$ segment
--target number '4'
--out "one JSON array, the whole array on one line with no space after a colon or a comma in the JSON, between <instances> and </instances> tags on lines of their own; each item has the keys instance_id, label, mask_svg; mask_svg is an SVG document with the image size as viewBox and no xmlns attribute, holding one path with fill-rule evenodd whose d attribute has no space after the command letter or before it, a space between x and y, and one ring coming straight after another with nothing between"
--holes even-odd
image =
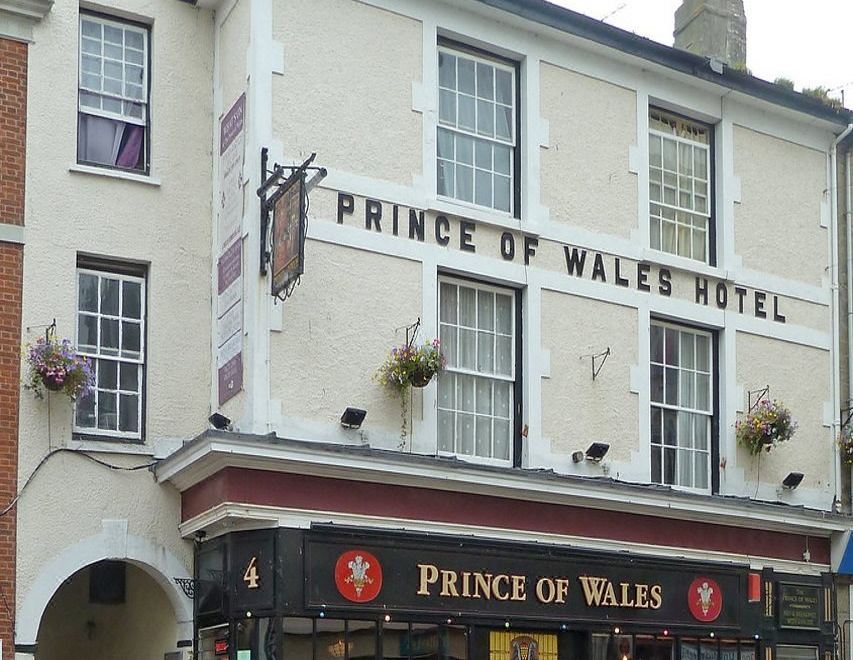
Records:
<instances>
[{"instance_id":1,"label":"number '4'","mask_svg":"<svg viewBox=\"0 0 853 660\"><path fill-rule=\"evenodd\" d=\"M259 586L259 576L256 564L256 557L253 555L244 573L243 579L247 584L249 589L257 589Z\"/></svg>"}]
</instances>

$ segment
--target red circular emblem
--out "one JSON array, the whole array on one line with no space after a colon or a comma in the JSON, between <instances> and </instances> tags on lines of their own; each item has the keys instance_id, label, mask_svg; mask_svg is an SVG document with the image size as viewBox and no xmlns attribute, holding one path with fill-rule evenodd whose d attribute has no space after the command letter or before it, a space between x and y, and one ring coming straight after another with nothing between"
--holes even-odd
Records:
<instances>
[{"instance_id":1,"label":"red circular emblem","mask_svg":"<svg viewBox=\"0 0 853 660\"><path fill-rule=\"evenodd\" d=\"M338 590L343 597L353 602L364 603L373 600L378 594L382 586L382 570L380 562L372 553L358 549L345 552L338 558L335 567L335 583Z\"/></svg>"},{"instance_id":2,"label":"red circular emblem","mask_svg":"<svg viewBox=\"0 0 853 660\"><path fill-rule=\"evenodd\" d=\"M687 596L689 610L695 619L701 622L713 622L718 618L721 612L723 603L723 593L717 582L707 577L697 577L690 585Z\"/></svg>"}]
</instances>

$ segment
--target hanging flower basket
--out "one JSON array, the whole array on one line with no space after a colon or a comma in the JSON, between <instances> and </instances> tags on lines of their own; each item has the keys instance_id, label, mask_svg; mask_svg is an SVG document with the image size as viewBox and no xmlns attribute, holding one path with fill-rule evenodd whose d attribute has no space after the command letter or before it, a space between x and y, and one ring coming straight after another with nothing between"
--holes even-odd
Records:
<instances>
[{"instance_id":1,"label":"hanging flower basket","mask_svg":"<svg viewBox=\"0 0 853 660\"><path fill-rule=\"evenodd\" d=\"M387 359L378 370L376 375L379 382L385 386L402 392L410 386L422 388L429 384L433 377L445 367L445 361L440 351L440 342L437 338L426 342L420 347L405 345L392 348Z\"/></svg>"},{"instance_id":2,"label":"hanging flower basket","mask_svg":"<svg viewBox=\"0 0 853 660\"><path fill-rule=\"evenodd\" d=\"M94 386L94 374L91 363L87 357L78 354L68 339L57 341L51 338L40 338L35 342L27 345L25 356L27 367L24 386L32 391L37 398L44 398L44 390L64 393L72 400L90 393Z\"/></svg>"},{"instance_id":3,"label":"hanging flower basket","mask_svg":"<svg viewBox=\"0 0 853 660\"><path fill-rule=\"evenodd\" d=\"M853 426L849 423L841 429L837 443L841 460L844 465L853 465Z\"/></svg>"},{"instance_id":4,"label":"hanging flower basket","mask_svg":"<svg viewBox=\"0 0 853 660\"><path fill-rule=\"evenodd\" d=\"M375 374L376 380L385 387L396 392L401 398L401 449L405 446L407 431L407 396L411 387L422 388L427 386L431 382L432 378L444 368L446 361L440 351L440 342L438 338L426 342L420 347L405 345L392 348L386 360Z\"/></svg>"},{"instance_id":5,"label":"hanging flower basket","mask_svg":"<svg viewBox=\"0 0 853 660\"><path fill-rule=\"evenodd\" d=\"M736 435L738 443L743 446L753 455L758 455L763 450L768 452L780 443L791 439L798 426L791 416L790 410L777 400L763 399L742 419L737 421L735 425Z\"/></svg>"}]
</instances>

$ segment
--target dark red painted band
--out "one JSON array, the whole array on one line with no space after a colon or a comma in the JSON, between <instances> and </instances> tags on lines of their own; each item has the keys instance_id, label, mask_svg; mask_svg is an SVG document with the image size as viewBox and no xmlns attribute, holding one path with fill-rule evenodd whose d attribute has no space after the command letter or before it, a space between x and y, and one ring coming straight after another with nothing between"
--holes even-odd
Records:
<instances>
[{"instance_id":1,"label":"dark red painted band","mask_svg":"<svg viewBox=\"0 0 853 660\"><path fill-rule=\"evenodd\" d=\"M572 535L595 539L610 540L801 561L807 542L813 562L829 564L830 558L830 540L802 535L572 506L527 501L430 489L263 471L229 467L185 491L182 498L182 519L187 520L224 502L274 506L434 522L530 531L531 541L537 540L537 533Z\"/></svg>"}]
</instances>

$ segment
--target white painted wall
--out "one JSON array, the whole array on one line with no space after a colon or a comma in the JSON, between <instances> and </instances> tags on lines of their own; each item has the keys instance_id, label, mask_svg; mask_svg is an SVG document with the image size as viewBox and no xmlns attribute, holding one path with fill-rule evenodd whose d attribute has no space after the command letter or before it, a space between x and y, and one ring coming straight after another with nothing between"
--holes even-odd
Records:
<instances>
[{"instance_id":1,"label":"white painted wall","mask_svg":"<svg viewBox=\"0 0 853 660\"><path fill-rule=\"evenodd\" d=\"M144 0L118 0L103 6L88 2L85 7L151 24L151 176L112 176L108 171L76 167L78 3L57 1L43 22L36 26L29 52L26 216L27 236L24 265L23 338L33 341L55 317L58 336L75 339L76 257L80 253L148 264L145 443L76 442L71 439L72 406L61 395L52 395L50 401L37 401L25 390L21 395L19 486L23 487L47 452L56 447L87 448L112 464L128 467L142 464L169 452L204 429L209 412L210 270L213 21L211 12L182 3L155 3ZM192 547L177 534L180 500L176 490L156 484L147 470L128 472L111 470L65 452L50 458L26 487L18 504L17 603L28 615L17 619L19 638L26 626L37 626L41 610L25 604L46 602L40 589L71 576L52 574L57 566L81 566L56 561L88 538L104 551L100 558L116 555L100 535L104 520L124 519L126 535L147 540L160 557L176 557L182 576L191 574ZM20 643L35 643L30 630ZM178 574L161 576L166 584Z\"/></svg>"}]
</instances>

